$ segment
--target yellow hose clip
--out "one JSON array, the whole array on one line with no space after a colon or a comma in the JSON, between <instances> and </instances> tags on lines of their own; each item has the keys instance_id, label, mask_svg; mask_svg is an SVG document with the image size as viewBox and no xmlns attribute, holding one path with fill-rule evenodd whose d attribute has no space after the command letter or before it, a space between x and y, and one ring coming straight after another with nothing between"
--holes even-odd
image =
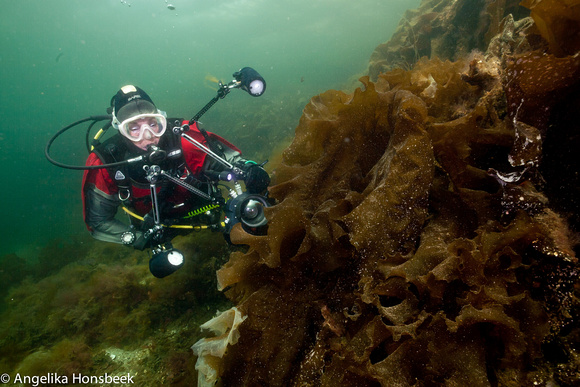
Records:
<instances>
[{"instance_id":1,"label":"yellow hose clip","mask_svg":"<svg viewBox=\"0 0 580 387\"><path fill-rule=\"evenodd\" d=\"M99 139L105 131L101 128L96 134L93 139L95 141ZM91 151L95 150L94 149L94 147L92 144L91 146Z\"/></svg>"}]
</instances>

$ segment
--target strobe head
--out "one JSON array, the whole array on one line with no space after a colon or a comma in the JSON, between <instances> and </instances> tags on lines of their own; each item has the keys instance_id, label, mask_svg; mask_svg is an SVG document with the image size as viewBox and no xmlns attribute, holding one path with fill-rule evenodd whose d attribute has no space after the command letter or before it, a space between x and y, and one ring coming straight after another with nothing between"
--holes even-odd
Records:
<instances>
[{"instance_id":1,"label":"strobe head","mask_svg":"<svg viewBox=\"0 0 580 387\"><path fill-rule=\"evenodd\" d=\"M226 224L226 228L225 233L228 234L236 223L241 223L243 229L248 233L255 235L262 235L266 232L267 222L264 210L269 205L264 196L254 194L250 194L246 192L228 201L225 208Z\"/></svg>"},{"instance_id":2,"label":"strobe head","mask_svg":"<svg viewBox=\"0 0 580 387\"><path fill-rule=\"evenodd\" d=\"M240 83L239 88L246 91L251 95L257 97L262 95L265 91L266 87L266 83L264 79L257 71L252 68L248 67L244 67L237 72L232 75L236 81Z\"/></svg>"},{"instance_id":3,"label":"strobe head","mask_svg":"<svg viewBox=\"0 0 580 387\"><path fill-rule=\"evenodd\" d=\"M152 250L153 256L149 262L150 271L156 278L163 278L173 273L183 266L184 262L184 256L182 252L173 248L169 243L165 246L160 246L157 248Z\"/></svg>"}]
</instances>

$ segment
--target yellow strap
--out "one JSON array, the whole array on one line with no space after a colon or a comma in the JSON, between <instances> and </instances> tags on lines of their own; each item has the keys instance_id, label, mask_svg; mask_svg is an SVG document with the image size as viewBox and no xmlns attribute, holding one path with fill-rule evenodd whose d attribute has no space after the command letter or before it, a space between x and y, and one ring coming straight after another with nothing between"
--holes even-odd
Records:
<instances>
[{"instance_id":1,"label":"yellow strap","mask_svg":"<svg viewBox=\"0 0 580 387\"><path fill-rule=\"evenodd\" d=\"M163 227L187 229L201 230L209 228L211 226L205 225L194 226L192 225L175 225L167 226L162 224ZM123 205L122 209L129 215L139 220L143 221L145 219L139 215L136 214ZM221 222L221 226L225 226L225 222Z\"/></svg>"}]
</instances>

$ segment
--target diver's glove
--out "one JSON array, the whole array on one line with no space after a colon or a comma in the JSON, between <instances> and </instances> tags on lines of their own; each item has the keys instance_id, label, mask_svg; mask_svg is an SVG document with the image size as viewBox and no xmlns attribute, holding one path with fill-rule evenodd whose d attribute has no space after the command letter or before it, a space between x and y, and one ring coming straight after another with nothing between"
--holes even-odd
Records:
<instances>
[{"instance_id":1,"label":"diver's glove","mask_svg":"<svg viewBox=\"0 0 580 387\"><path fill-rule=\"evenodd\" d=\"M150 239L152 238L145 238L145 234L142 232L138 231L137 233L136 231L136 236L135 240L132 245L134 249L141 251L142 251L147 248L150 247Z\"/></svg>"},{"instance_id":2,"label":"diver's glove","mask_svg":"<svg viewBox=\"0 0 580 387\"><path fill-rule=\"evenodd\" d=\"M151 229L155 224L153 213L153 210L149 210L151 211L145 215L141 224L141 231L145 232Z\"/></svg>"},{"instance_id":3,"label":"diver's glove","mask_svg":"<svg viewBox=\"0 0 580 387\"><path fill-rule=\"evenodd\" d=\"M156 227L153 214L153 208L149 213L144 216L141 225L140 231L136 232L137 237L132 246L136 249L142 250L151 246L153 242L158 243L163 234L161 229Z\"/></svg>"},{"instance_id":4,"label":"diver's glove","mask_svg":"<svg viewBox=\"0 0 580 387\"><path fill-rule=\"evenodd\" d=\"M140 230L136 230L134 226L131 226L129 233L133 235L132 241L129 243L122 238L124 244L132 246L136 250L142 251L151 246L151 242L153 234L149 232L150 230L155 224L153 217L152 210L144 216L141 225ZM126 233L122 235L129 234Z\"/></svg>"},{"instance_id":5,"label":"diver's glove","mask_svg":"<svg viewBox=\"0 0 580 387\"><path fill-rule=\"evenodd\" d=\"M244 179L246 188L249 193L253 194L257 194L261 193L266 190L270 183L270 178L268 173L259 165L252 161L247 161L239 167L244 171Z\"/></svg>"},{"instance_id":6,"label":"diver's glove","mask_svg":"<svg viewBox=\"0 0 580 387\"><path fill-rule=\"evenodd\" d=\"M134 227L131 227L130 230L125 232L121 234L121 241L124 245L131 246L137 250L142 251L150 246L150 238L145 238L145 234L143 232L134 230Z\"/></svg>"}]
</instances>

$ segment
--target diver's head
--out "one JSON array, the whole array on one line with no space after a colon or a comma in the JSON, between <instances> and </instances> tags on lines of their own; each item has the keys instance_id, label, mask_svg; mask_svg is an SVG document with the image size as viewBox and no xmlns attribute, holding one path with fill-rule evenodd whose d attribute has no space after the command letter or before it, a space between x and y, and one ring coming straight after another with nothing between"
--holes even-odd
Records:
<instances>
[{"instance_id":1,"label":"diver's head","mask_svg":"<svg viewBox=\"0 0 580 387\"><path fill-rule=\"evenodd\" d=\"M137 147L141 149L146 150L149 145L158 145L161 136L165 133L167 125L165 113L157 109L150 97L141 89L132 85L126 85L119 90L111 100L112 116L112 126L120 131L120 133L129 140Z\"/></svg>"}]
</instances>

